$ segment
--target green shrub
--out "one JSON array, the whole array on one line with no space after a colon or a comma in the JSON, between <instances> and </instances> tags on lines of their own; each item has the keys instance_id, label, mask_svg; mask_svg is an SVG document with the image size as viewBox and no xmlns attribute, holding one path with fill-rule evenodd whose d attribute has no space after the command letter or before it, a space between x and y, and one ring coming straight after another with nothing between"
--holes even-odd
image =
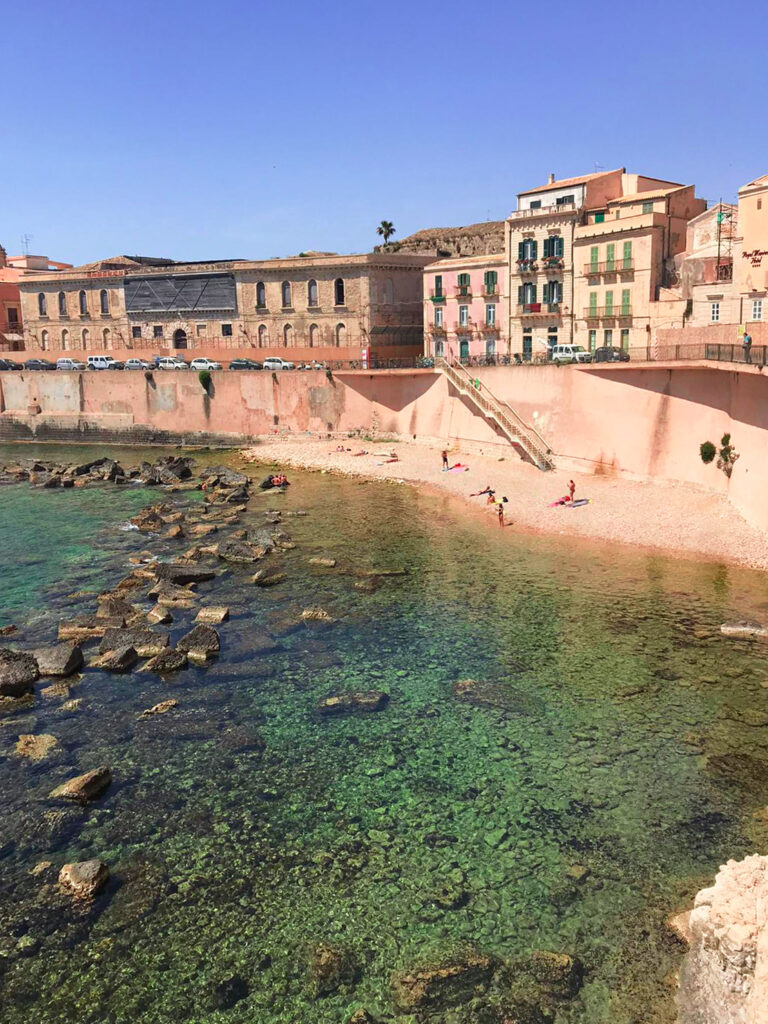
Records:
<instances>
[{"instance_id":1,"label":"green shrub","mask_svg":"<svg viewBox=\"0 0 768 1024\"><path fill-rule=\"evenodd\" d=\"M212 382L211 373L207 370L203 369L198 373L198 378L204 390L208 392Z\"/></svg>"},{"instance_id":2,"label":"green shrub","mask_svg":"<svg viewBox=\"0 0 768 1024\"><path fill-rule=\"evenodd\" d=\"M710 463L715 459L716 451L715 445L711 442L707 441L700 445L700 453L702 461L706 464Z\"/></svg>"}]
</instances>

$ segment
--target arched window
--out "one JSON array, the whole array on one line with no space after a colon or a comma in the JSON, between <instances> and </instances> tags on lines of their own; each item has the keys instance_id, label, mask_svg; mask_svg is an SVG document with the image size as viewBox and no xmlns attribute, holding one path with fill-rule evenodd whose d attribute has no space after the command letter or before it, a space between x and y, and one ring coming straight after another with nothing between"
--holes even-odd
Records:
<instances>
[{"instance_id":1,"label":"arched window","mask_svg":"<svg viewBox=\"0 0 768 1024\"><path fill-rule=\"evenodd\" d=\"M344 323L340 323L336 326L335 333L335 341L337 348L346 345L346 329Z\"/></svg>"},{"instance_id":2,"label":"arched window","mask_svg":"<svg viewBox=\"0 0 768 1024\"><path fill-rule=\"evenodd\" d=\"M392 305L394 302L394 284L392 278L387 278L384 283L383 300L385 305Z\"/></svg>"},{"instance_id":3,"label":"arched window","mask_svg":"<svg viewBox=\"0 0 768 1024\"><path fill-rule=\"evenodd\" d=\"M282 305L284 308L288 308L292 306L291 287L290 282L282 282L281 290L282 294Z\"/></svg>"},{"instance_id":4,"label":"arched window","mask_svg":"<svg viewBox=\"0 0 768 1024\"><path fill-rule=\"evenodd\" d=\"M318 305L318 291L317 282L314 280L309 280L307 287L307 303L310 308Z\"/></svg>"},{"instance_id":5,"label":"arched window","mask_svg":"<svg viewBox=\"0 0 768 1024\"><path fill-rule=\"evenodd\" d=\"M88 310L86 298L86 293L83 289L79 293L79 311L81 315L87 314Z\"/></svg>"},{"instance_id":6,"label":"arched window","mask_svg":"<svg viewBox=\"0 0 768 1024\"><path fill-rule=\"evenodd\" d=\"M102 289L100 292L100 312L103 314L109 314L109 300L108 293L106 289Z\"/></svg>"},{"instance_id":7,"label":"arched window","mask_svg":"<svg viewBox=\"0 0 768 1024\"><path fill-rule=\"evenodd\" d=\"M286 324L283 331L283 343L285 347L290 347L292 344L293 334L293 330L291 324Z\"/></svg>"},{"instance_id":8,"label":"arched window","mask_svg":"<svg viewBox=\"0 0 768 1024\"><path fill-rule=\"evenodd\" d=\"M46 295L43 293L39 293L38 298L38 308L40 316L47 316L47 306Z\"/></svg>"},{"instance_id":9,"label":"arched window","mask_svg":"<svg viewBox=\"0 0 768 1024\"><path fill-rule=\"evenodd\" d=\"M83 350L87 348L89 344L89 330L86 328L82 330L82 344Z\"/></svg>"},{"instance_id":10,"label":"arched window","mask_svg":"<svg viewBox=\"0 0 768 1024\"><path fill-rule=\"evenodd\" d=\"M41 346L44 351L48 349L49 345L49 333L47 330L43 330L41 336Z\"/></svg>"},{"instance_id":11,"label":"arched window","mask_svg":"<svg viewBox=\"0 0 768 1024\"><path fill-rule=\"evenodd\" d=\"M256 286L256 304L257 308L266 308L266 295L264 282L259 281Z\"/></svg>"},{"instance_id":12,"label":"arched window","mask_svg":"<svg viewBox=\"0 0 768 1024\"><path fill-rule=\"evenodd\" d=\"M104 328L102 332L103 340L103 346L105 350L111 348L111 333L109 328Z\"/></svg>"},{"instance_id":13,"label":"arched window","mask_svg":"<svg viewBox=\"0 0 768 1024\"><path fill-rule=\"evenodd\" d=\"M69 346L69 330L63 329L61 337L61 342L62 350L67 350ZM47 343L47 332L45 332L46 338L46 345Z\"/></svg>"},{"instance_id":14,"label":"arched window","mask_svg":"<svg viewBox=\"0 0 768 1024\"><path fill-rule=\"evenodd\" d=\"M67 309L66 294L63 292L58 292L58 308L59 316L67 316Z\"/></svg>"},{"instance_id":15,"label":"arched window","mask_svg":"<svg viewBox=\"0 0 768 1024\"><path fill-rule=\"evenodd\" d=\"M267 328L265 324L260 324L258 330L258 344L260 348L268 346L268 333Z\"/></svg>"},{"instance_id":16,"label":"arched window","mask_svg":"<svg viewBox=\"0 0 768 1024\"><path fill-rule=\"evenodd\" d=\"M334 297L335 305L342 306L345 304L345 291L344 280L341 278L337 278L334 283Z\"/></svg>"},{"instance_id":17,"label":"arched window","mask_svg":"<svg viewBox=\"0 0 768 1024\"><path fill-rule=\"evenodd\" d=\"M320 331L317 324L311 324L309 332L309 343L310 347L317 347L320 343Z\"/></svg>"}]
</instances>

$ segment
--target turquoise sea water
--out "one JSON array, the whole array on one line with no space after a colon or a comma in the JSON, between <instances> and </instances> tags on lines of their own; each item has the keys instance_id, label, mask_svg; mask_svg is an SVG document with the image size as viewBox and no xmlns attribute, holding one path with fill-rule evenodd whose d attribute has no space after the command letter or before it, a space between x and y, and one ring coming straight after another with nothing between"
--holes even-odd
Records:
<instances>
[{"instance_id":1,"label":"turquoise sea water","mask_svg":"<svg viewBox=\"0 0 768 1024\"><path fill-rule=\"evenodd\" d=\"M283 521L297 546L281 555L288 579L275 589L253 588L247 568L229 568L199 591L206 601L230 605L219 661L165 683L141 673L111 677L87 669L68 695L82 700L75 712L62 708L66 695L38 697L32 710L0 712L0 1017L9 1024L185 1021L336 1024L358 1005L396 1021L390 994L391 972L465 943L506 960L539 949L567 952L583 960L586 980L577 998L557 1008L557 1021L584 1024L674 1021L673 974L683 951L663 926L728 859L767 848L768 832L753 814L768 797L768 688L768 646L719 636L724 618L768 616L768 582L760 573L518 535L447 501L399 487L295 472L287 497L256 495L242 525L262 524L266 508L306 509L308 516ZM59 620L94 608L94 598L71 593L106 589L128 572L130 555L146 547L169 558L187 545L119 530L117 526L156 495L135 490L37 491L22 485L0 489L1 616L21 626L19 645L51 640ZM59 901L48 875L29 873L41 859L60 864L92 855L109 862L113 881L91 912L72 911ZM316 1000L306 984L309 950L318 940L346 947L358 963L357 982ZM103 799L85 809L54 806L45 797L60 780L103 763L112 766L115 782ZM384 712L320 721L313 710L319 697L349 688L386 690L392 699ZM19 733L53 732L64 748L55 760L33 766L12 754ZM467 677L489 683L491 706L458 700L452 686ZM300 624L300 612L310 604L325 607L337 621L326 627ZM138 712L170 696L180 701L175 713L137 722ZM406 568L365 591L361 571ZM225 1010L217 993L233 977L240 1000ZM194 611L174 614L173 639L188 629ZM316 554L338 559L333 571L308 565Z\"/></svg>"}]
</instances>

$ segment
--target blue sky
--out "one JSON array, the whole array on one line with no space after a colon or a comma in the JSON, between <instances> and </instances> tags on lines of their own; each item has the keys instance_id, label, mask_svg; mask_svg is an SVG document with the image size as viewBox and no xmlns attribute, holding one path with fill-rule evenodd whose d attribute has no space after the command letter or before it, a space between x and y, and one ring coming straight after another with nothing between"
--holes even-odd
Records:
<instances>
[{"instance_id":1,"label":"blue sky","mask_svg":"<svg viewBox=\"0 0 768 1024\"><path fill-rule=\"evenodd\" d=\"M764 35L767 20L762 3L712 3L502 2L475 4L421 0L380 2L200 0L38 0L3 5L3 127L0 166L0 241L12 255L22 248L21 235L31 234L30 251L77 263L122 252L186 259L272 257L306 250L366 251L378 241L374 228L383 217L396 223L397 238L424 227L463 224L508 215L518 191L544 182L551 171L561 177L616 167L695 184L708 200L733 199L739 186L768 170L763 104L768 93L768 65L749 33Z\"/></svg>"}]
</instances>

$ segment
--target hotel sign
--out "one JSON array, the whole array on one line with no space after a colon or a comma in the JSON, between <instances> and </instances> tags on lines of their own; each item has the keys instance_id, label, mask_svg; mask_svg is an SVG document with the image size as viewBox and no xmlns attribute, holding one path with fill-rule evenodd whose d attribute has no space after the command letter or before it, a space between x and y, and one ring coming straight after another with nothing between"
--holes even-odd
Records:
<instances>
[{"instance_id":1,"label":"hotel sign","mask_svg":"<svg viewBox=\"0 0 768 1024\"><path fill-rule=\"evenodd\" d=\"M763 257L768 255L768 250L758 250L756 249L750 252L743 251L742 255L744 260L749 260L752 267L761 267Z\"/></svg>"}]
</instances>

